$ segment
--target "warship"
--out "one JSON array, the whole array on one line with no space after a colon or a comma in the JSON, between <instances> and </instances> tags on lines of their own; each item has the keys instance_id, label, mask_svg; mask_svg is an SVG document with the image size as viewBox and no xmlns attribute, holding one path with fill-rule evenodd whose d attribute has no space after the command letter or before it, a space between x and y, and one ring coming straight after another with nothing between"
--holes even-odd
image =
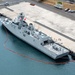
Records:
<instances>
[{"instance_id":1,"label":"warship","mask_svg":"<svg viewBox=\"0 0 75 75\"><path fill-rule=\"evenodd\" d=\"M44 33L38 29L35 28L33 24L34 23L30 23L26 22L24 13L19 13L17 17L13 20L10 19L6 17L1 17L0 15L0 22L2 23L2 27L3 26L13 34L20 39L34 47L38 50L44 53L55 60L63 57L68 55L69 54L69 50L66 48L57 43L49 36Z\"/></svg>"}]
</instances>

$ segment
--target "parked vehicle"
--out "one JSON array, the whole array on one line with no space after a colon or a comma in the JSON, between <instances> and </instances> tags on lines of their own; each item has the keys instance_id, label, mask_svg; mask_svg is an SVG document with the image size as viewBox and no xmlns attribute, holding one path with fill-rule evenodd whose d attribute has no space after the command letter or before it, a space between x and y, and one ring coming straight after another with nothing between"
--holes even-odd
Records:
<instances>
[{"instance_id":1,"label":"parked vehicle","mask_svg":"<svg viewBox=\"0 0 75 75\"><path fill-rule=\"evenodd\" d=\"M66 7L65 12L71 13L75 13L75 10L74 10L67 8Z\"/></svg>"},{"instance_id":2,"label":"parked vehicle","mask_svg":"<svg viewBox=\"0 0 75 75\"><path fill-rule=\"evenodd\" d=\"M63 9L63 7L62 2L58 2L53 6L58 9Z\"/></svg>"},{"instance_id":3,"label":"parked vehicle","mask_svg":"<svg viewBox=\"0 0 75 75\"><path fill-rule=\"evenodd\" d=\"M66 12L70 10L69 8L66 8L65 11Z\"/></svg>"},{"instance_id":4,"label":"parked vehicle","mask_svg":"<svg viewBox=\"0 0 75 75\"><path fill-rule=\"evenodd\" d=\"M9 6L9 4L10 3L6 2L5 1L4 6Z\"/></svg>"},{"instance_id":5,"label":"parked vehicle","mask_svg":"<svg viewBox=\"0 0 75 75\"><path fill-rule=\"evenodd\" d=\"M9 6L9 3L7 2L3 3L1 3L0 6Z\"/></svg>"}]
</instances>

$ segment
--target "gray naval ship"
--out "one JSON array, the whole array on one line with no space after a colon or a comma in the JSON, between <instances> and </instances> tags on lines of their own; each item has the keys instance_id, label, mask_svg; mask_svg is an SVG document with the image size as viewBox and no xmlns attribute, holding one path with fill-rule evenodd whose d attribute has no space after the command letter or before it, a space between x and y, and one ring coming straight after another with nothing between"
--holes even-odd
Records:
<instances>
[{"instance_id":1,"label":"gray naval ship","mask_svg":"<svg viewBox=\"0 0 75 75\"><path fill-rule=\"evenodd\" d=\"M3 26L7 28L10 32L22 40L26 42L37 49L44 53L50 57L54 59L58 59L63 57L69 54L69 50L66 48L53 41L51 37L47 36L46 34L42 32L37 29L36 30L32 23L29 23L29 24L24 20L24 16L25 17L23 13L19 13L17 17L13 20L11 20L8 18L1 18L0 20Z\"/></svg>"}]
</instances>

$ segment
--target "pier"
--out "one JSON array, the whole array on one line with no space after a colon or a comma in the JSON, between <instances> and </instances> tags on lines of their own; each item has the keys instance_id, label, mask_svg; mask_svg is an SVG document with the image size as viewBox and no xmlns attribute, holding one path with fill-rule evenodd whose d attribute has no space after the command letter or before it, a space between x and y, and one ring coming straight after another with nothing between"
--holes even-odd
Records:
<instances>
[{"instance_id":1,"label":"pier","mask_svg":"<svg viewBox=\"0 0 75 75\"><path fill-rule=\"evenodd\" d=\"M31 8L36 7L36 9L37 13L39 10L37 10L37 8L40 8L36 6L32 6L28 4L30 3L25 4L27 3L23 2L21 3L16 5L10 6L6 8L0 9L0 13L13 20L15 17L15 15L16 17L18 13L23 12L25 15L26 13L26 19L27 17L26 21L34 24L35 28L36 28L43 32L51 37L52 37L53 40L58 43L70 50L70 51L75 53L75 41L74 37L70 36L65 33L63 33L59 31L54 28L52 28L52 27L47 24L49 23L45 24L47 23L42 24L42 22L44 22L43 18L42 17L42 21L38 21L39 17L38 19L39 13L38 16L36 12L35 11L35 16L32 16L34 14L33 11L33 10L28 11L28 10L27 9L29 8L25 9L25 5L27 7L31 7L29 6L33 7ZM40 9L42 9L41 7ZM43 13L45 13L44 11ZM30 14L31 16L29 16ZM49 18L51 18L50 16ZM27 13L28 12L28 15Z\"/></svg>"}]
</instances>

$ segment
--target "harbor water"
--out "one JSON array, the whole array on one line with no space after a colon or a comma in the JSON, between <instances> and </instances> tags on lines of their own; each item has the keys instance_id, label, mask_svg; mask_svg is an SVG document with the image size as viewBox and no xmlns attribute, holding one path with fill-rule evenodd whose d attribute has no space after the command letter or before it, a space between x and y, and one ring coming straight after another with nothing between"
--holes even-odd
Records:
<instances>
[{"instance_id":1,"label":"harbor water","mask_svg":"<svg viewBox=\"0 0 75 75\"><path fill-rule=\"evenodd\" d=\"M59 61L57 62L52 59L44 54L38 50L34 48L28 44L19 39L7 31L6 30L6 29L2 27L1 22L0 25L0 75L75 75L75 62L72 62L68 61L67 63L63 63L65 59L63 61Z\"/></svg>"}]
</instances>

